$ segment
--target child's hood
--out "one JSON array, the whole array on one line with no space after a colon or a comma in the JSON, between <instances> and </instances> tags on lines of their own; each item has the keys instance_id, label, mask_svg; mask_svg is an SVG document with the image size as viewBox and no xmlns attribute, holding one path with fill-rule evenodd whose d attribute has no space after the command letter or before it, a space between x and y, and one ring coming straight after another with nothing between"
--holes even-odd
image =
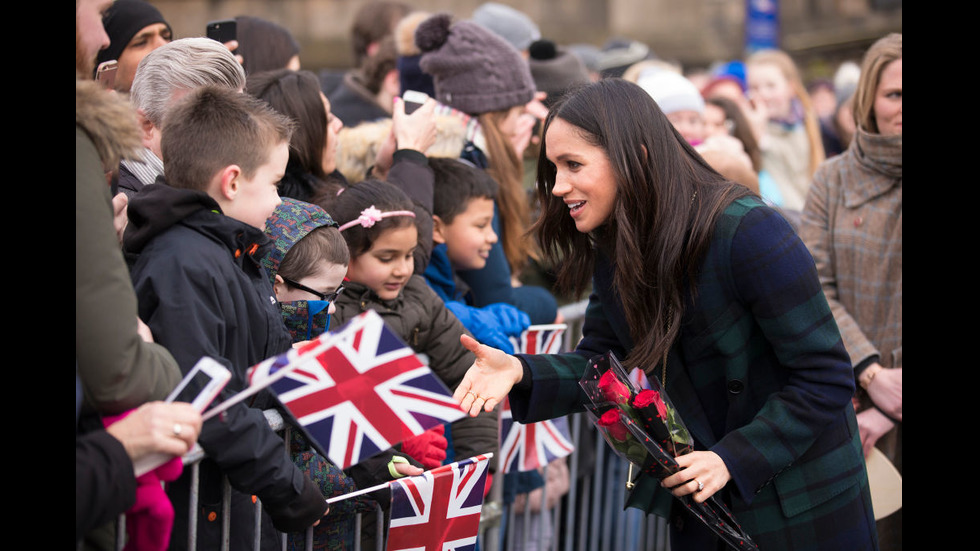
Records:
<instances>
[{"instance_id":1,"label":"child's hood","mask_svg":"<svg viewBox=\"0 0 980 551\"><path fill-rule=\"evenodd\" d=\"M315 229L324 226L330 226L337 227L338 225L326 211L319 206L294 199L283 197L281 203L266 222L265 233L273 242L273 247L269 254L263 257L262 263L273 280L278 271L279 266L290 249L299 241Z\"/></svg>"},{"instance_id":2,"label":"child's hood","mask_svg":"<svg viewBox=\"0 0 980 551\"><path fill-rule=\"evenodd\" d=\"M138 253L154 238L194 213L204 209L221 212L220 205L205 192L185 189L175 188L166 184L161 177L152 185L145 187L130 200L127 208L128 222L124 237L124 247L127 252Z\"/></svg>"}]
</instances>

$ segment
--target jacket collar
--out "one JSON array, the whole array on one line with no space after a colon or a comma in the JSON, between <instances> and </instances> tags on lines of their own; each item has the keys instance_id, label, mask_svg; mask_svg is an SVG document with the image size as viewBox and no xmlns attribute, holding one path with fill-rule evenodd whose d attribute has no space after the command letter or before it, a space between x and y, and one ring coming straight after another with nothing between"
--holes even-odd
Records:
<instances>
[{"instance_id":1,"label":"jacket collar","mask_svg":"<svg viewBox=\"0 0 980 551\"><path fill-rule=\"evenodd\" d=\"M169 187L161 176L156 183L141 190L130 202L128 208L129 220L124 237L124 247L127 252L139 254L150 241L175 225L184 225L224 245L232 254L237 265L243 266L246 259L257 265L271 247L271 240L260 230L223 214L217 202L204 192Z\"/></svg>"}]
</instances>

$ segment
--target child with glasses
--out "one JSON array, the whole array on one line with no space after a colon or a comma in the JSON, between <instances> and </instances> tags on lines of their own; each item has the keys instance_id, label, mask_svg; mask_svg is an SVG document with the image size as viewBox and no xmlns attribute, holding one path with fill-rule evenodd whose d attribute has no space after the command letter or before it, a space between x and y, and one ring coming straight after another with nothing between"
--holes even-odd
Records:
<instances>
[{"instance_id":1,"label":"child with glasses","mask_svg":"<svg viewBox=\"0 0 980 551\"><path fill-rule=\"evenodd\" d=\"M262 261L268 273L285 322L295 343L312 339L329 329L330 315L334 310L334 303L343 290L343 282L347 272L349 257L347 245L337 228L338 224L320 207L290 198L283 198L283 202L266 222L265 233L273 240L274 248Z\"/></svg>"}]
</instances>

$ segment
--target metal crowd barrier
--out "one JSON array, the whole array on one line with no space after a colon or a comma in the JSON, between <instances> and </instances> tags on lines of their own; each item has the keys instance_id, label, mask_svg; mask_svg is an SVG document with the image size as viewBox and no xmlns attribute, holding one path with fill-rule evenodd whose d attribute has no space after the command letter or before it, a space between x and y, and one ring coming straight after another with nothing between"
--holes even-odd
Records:
<instances>
[{"instance_id":1,"label":"metal crowd barrier","mask_svg":"<svg viewBox=\"0 0 980 551\"><path fill-rule=\"evenodd\" d=\"M495 476L492 489L483 509L478 545L479 551L669 551L666 520L646 515L636 509L623 510L627 463L609 450L583 412L568 417L572 441L577 447L568 458L569 490L553 508L546 509L547 491L542 492L540 513L532 513L530 504L526 503L523 513L515 513L512 507L502 504L504 475ZM184 457L185 467L190 469L193 489L190 499L189 551L196 548L199 463L204 456L203 452L193 452ZM586 303L582 301L562 307L560 311L569 327L565 334L565 350L572 350L580 338ZM229 551L231 486L225 478L221 551ZM282 431L284 442L289 443L289 427L284 425L281 415L276 410L266 410L265 414L273 430ZM580 474L580 461L585 450L579 444L585 443L594 455L594 468ZM255 500L255 550L260 549L261 501ZM117 533L117 549L121 551L125 543L125 516L120 516ZM378 522L376 539L378 551L383 551L383 523ZM313 527L306 532L306 550L312 550ZM287 535L281 534L281 549L287 549ZM361 532L361 515L357 515L355 531ZM360 551L360 538L355 538L355 551ZM536 524L537 531L523 529ZM541 476L547 480L547 466ZM375 513L381 517L380 505Z\"/></svg>"}]
</instances>

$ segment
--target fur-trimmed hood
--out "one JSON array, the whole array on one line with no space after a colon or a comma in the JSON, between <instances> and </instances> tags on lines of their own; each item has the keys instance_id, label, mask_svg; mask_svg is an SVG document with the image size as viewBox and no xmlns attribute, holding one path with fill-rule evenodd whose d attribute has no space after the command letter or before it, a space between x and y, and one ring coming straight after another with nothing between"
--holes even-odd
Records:
<instances>
[{"instance_id":1,"label":"fur-trimmed hood","mask_svg":"<svg viewBox=\"0 0 980 551\"><path fill-rule=\"evenodd\" d=\"M107 91L98 82L79 78L76 74L76 126L84 130L94 144L101 159L107 168L115 168L122 159L136 158L136 154L142 147L141 139L134 110L125 98L114 92Z\"/></svg>"}]
</instances>

